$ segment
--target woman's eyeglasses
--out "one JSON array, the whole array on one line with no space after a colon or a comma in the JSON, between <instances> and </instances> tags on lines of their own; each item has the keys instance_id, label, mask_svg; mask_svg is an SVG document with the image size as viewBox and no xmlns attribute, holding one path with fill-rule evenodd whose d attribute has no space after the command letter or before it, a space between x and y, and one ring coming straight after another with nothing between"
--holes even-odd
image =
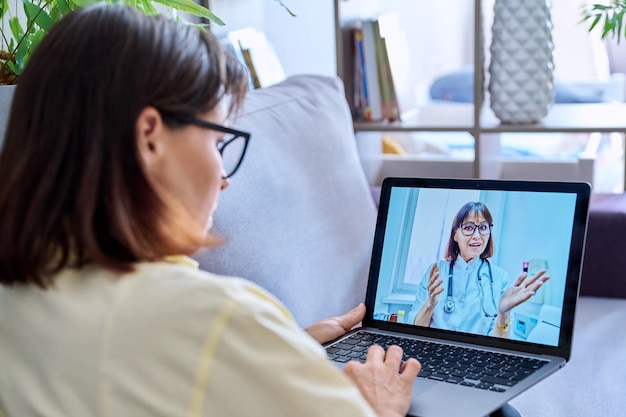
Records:
<instances>
[{"instance_id":1,"label":"woman's eyeglasses","mask_svg":"<svg viewBox=\"0 0 626 417\"><path fill-rule=\"evenodd\" d=\"M482 222L477 225L472 222L467 222L460 225L461 233L465 236L472 236L477 228L479 233L479 234L485 236L490 235L491 229L493 225L486 222Z\"/></svg>"},{"instance_id":2,"label":"woman's eyeglasses","mask_svg":"<svg viewBox=\"0 0 626 417\"><path fill-rule=\"evenodd\" d=\"M179 116L169 116L173 119L181 123L193 125L227 134L223 139L218 142L217 146L222 158L224 170L224 179L232 177L241 165L246 151L251 134L247 132L241 131L227 127L191 117Z\"/></svg>"}]
</instances>

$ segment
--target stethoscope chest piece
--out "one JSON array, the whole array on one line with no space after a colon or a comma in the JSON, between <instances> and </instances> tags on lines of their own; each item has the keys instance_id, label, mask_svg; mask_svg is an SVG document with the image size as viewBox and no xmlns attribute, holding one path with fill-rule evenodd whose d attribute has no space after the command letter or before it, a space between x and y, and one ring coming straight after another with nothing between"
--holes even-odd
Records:
<instances>
[{"instance_id":1,"label":"stethoscope chest piece","mask_svg":"<svg viewBox=\"0 0 626 417\"><path fill-rule=\"evenodd\" d=\"M447 313L452 313L455 309L455 303L454 299L452 295L453 295L452 285L453 263L451 263L450 268L448 279L448 287L447 296L444 305L444 311Z\"/></svg>"},{"instance_id":2,"label":"stethoscope chest piece","mask_svg":"<svg viewBox=\"0 0 626 417\"><path fill-rule=\"evenodd\" d=\"M480 295L481 305L485 317L497 317L497 309L495 301L493 285L493 278L491 265L488 260L484 259L483 258L477 272L477 278L479 291ZM484 304L484 292L482 288L480 272L484 263L487 263L488 269L490 288L491 286L491 297L495 313L489 314L485 311ZM454 261L452 261L449 268L447 296L445 301L443 307L445 313L453 313L455 310L455 301L452 295L453 293L453 275Z\"/></svg>"},{"instance_id":3,"label":"stethoscope chest piece","mask_svg":"<svg viewBox=\"0 0 626 417\"><path fill-rule=\"evenodd\" d=\"M455 308L455 302L452 296L447 296L444 305L444 310L446 313L450 313L454 312Z\"/></svg>"}]
</instances>

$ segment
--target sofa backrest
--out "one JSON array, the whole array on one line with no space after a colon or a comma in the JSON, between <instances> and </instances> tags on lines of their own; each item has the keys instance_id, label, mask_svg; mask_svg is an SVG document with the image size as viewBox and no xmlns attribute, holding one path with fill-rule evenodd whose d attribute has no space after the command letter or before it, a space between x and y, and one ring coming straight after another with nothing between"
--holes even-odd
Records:
<instances>
[{"instance_id":1,"label":"sofa backrest","mask_svg":"<svg viewBox=\"0 0 626 417\"><path fill-rule=\"evenodd\" d=\"M201 268L216 273L243 277L260 285L279 298L291 311L300 325L306 326L322 318L342 314L364 299L375 225L376 208L358 157L350 112L344 94L343 85L338 78L304 75L291 77L280 83L267 88L251 91L247 96L242 114L232 125L238 129L250 131L252 135L245 159L240 169L231 179L230 186L220 196L219 207L214 217L214 231L228 241L222 247L196 254Z\"/></svg>"}]
</instances>

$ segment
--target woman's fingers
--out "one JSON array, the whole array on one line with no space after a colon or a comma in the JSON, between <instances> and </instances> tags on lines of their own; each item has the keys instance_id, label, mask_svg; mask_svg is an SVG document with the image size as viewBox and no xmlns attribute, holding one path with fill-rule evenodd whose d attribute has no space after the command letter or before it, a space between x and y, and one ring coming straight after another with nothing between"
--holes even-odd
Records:
<instances>
[{"instance_id":1,"label":"woman's fingers","mask_svg":"<svg viewBox=\"0 0 626 417\"><path fill-rule=\"evenodd\" d=\"M411 389L421 366L417 360L412 358L402 364L403 352L399 346L392 345L385 351L380 345L374 345L369 347L365 363L354 361L349 361L343 369L344 373L356 384L363 395L378 415L405 415L410 405Z\"/></svg>"},{"instance_id":2,"label":"woman's fingers","mask_svg":"<svg viewBox=\"0 0 626 417\"><path fill-rule=\"evenodd\" d=\"M526 287L529 287L545 275L547 271L545 270L540 270L538 273L529 278L526 282ZM548 278L550 277L545 277Z\"/></svg>"},{"instance_id":3,"label":"woman's fingers","mask_svg":"<svg viewBox=\"0 0 626 417\"><path fill-rule=\"evenodd\" d=\"M432 268L429 275L429 285L432 285L432 283L438 280L439 276L439 269L437 265L435 264Z\"/></svg>"},{"instance_id":4,"label":"woman's fingers","mask_svg":"<svg viewBox=\"0 0 626 417\"><path fill-rule=\"evenodd\" d=\"M515 282L514 286L519 287L524 281L527 278L528 274L527 272L522 272Z\"/></svg>"},{"instance_id":5,"label":"woman's fingers","mask_svg":"<svg viewBox=\"0 0 626 417\"><path fill-rule=\"evenodd\" d=\"M536 281L529 285L527 285L527 288L534 292L538 291L550 278L549 276L543 276L538 278Z\"/></svg>"},{"instance_id":6,"label":"woman's fingers","mask_svg":"<svg viewBox=\"0 0 626 417\"><path fill-rule=\"evenodd\" d=\"M421 365L419 361L414 358L410 358L402 364L401 371L401 378L407 382L412 382L417 376L421 370Z\"/></svg>"},{"instance_id":7,"label":"woman's fingers","mask_svg":"<svg viewBox=\"0 0 626 417\"><path fill-rule=\"evenodd\" d=\"M440 271L438 265L434 264L431 270L428 285L428 293L430 298L434 297L441 293L443 290L441 286L443 282L440 278L439 280Z\"/></svg>"},{"instance_id":8,"label":"woman's fingers","mask_svg":"<svg viewBox=\"0 0 626 417\"><path fill-rule=\"evenodd\" d=\"M367 361L383 361L385 357L385 351L383 347L379 345L371 345L368 349L367 357Z\"/></svg>"},{"instance_id":9,"label":"woman's fingers","mask_svg":"<svg viewBox=\"0 0 626 417\"><path fill-rule=\"evenodd\" d=\"M443 281L439 279L435 281L430 283L428 290L429 295L432 296L437 292L437 293L441 293L441 291L443 291L442 285Z\"/></svg>"},{"instance_id":10,"label":"woman's fingers","mask_svg":"<svg viewBox=\"0 0 626 417\"><path fill-rule=\"evenodd\" d=\"M539 286L540 287L543 283L549 279L549 276L545 276L547 270L540 270L538 273L528 278L528 273L524 272L519 276L514 286L521 286L523 283L526 289L535 283L541 278L544 278Z\"/></svg>"},{"instance_id":11,"label":"woman's fingers","mask_svg":"<svg viewBox=\"0 0 626 417\"><path fill-rule=\"evenodd\" d=\"M404 375L407 380L413 380L421 369L421 364L416 359L411 358L404 362L403 361L403 349L395 344L388 347L386 352L380 345L373 345L368 348L367 361L383 361L387 368L395 372L399 371Z\"/></svg>"},{"instance_id":12,"label":"woman's fingers","mask_svg":"<svg viewBox=\"0 0 626 417\"><path fill-rule=\"evenodd\" d=\"M431 294L432 297L436 296L440 294L444 291L443 287L441 286L442 282L441 279L438 284L432 289Z\"/></svg>"},{"instance_id":13,"label":"woman's fingers","mask_svg":"<svg viewBox=\"0 0 626 417\"><path fill-rule=\"evenodd\" d=\"M403 354L402 348L395 345L393 345L388 347L385 357L385 364L387 367L397 371L400 370Z\"/></svg>"}]
</instances>

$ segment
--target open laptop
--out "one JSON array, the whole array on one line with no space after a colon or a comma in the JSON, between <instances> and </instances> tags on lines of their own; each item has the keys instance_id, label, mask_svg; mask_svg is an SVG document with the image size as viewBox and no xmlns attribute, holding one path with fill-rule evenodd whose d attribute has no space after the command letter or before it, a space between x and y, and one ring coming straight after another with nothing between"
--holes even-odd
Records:
<instances>
[{"instance_id":1,"label":"open laptop","mask_svg":"<svg viewBox=\"0 0 626 417\"><path fill-rule=\"evenodd\" d=\"M577 300L588 214L590 186L584 183L402 178L388 178L383 181L365 304L367 309L363 326L326 345L327 353L339 366L351 359L364 360L368 345L375 343L383 345L398 344L404 349L406 357L417 357L423 367L415 382L409 415L423 417L484 416L564 366L571 354L575 308ZM508 325L495 325L503 291L514 285L522 272L528 272L528 277L521 285L541 270L551 278L526 301L510 310ZM430 269L436 262L440 267L441 293L427 325L415 325L423 300L429 297L427 289ZM480 248L480 238L492 243L491 256L484 261L480 257L464 262L460 242L451 280L449 274L450 242L464 239ZM453 225L455 217L468 202L478 202L489 211L491 223L471 214L463 226Z\"/></svg>"}]
</instances>

